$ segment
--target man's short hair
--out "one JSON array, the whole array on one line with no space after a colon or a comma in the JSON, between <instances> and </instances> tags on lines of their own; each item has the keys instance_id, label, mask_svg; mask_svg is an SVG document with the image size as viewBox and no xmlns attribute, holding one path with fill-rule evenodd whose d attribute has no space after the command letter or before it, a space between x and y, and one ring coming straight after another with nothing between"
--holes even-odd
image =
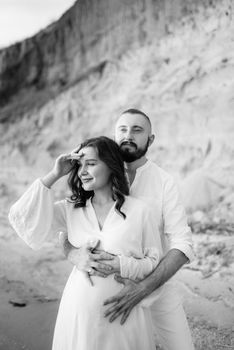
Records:
<instances>
[{"instance_id":1,"label":"man's short hair","mask_svg":"<svg viewBox=\"0 0 234 350\"><path fill-rule=\"evenodd\" d=\"M129 109L128 109L123 112L122 113L121 115L129 113L130 114L138 114L142 115L149 123L151 129L152 127L152 125L149 117L143 112L137 109L131 108Z\"/></svg>"}]
</instances>

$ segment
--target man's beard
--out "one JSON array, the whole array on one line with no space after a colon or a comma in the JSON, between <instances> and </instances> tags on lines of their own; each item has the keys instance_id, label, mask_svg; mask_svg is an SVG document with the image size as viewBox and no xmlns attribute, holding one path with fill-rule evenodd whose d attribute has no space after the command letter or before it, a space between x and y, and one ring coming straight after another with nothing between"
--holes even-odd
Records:
<instances>
[{"instance_id":1,"label":"man's beard","mask_svg":"<svg viewBox=\"0 0 234 350\"><path fill-rule=\"evenodd\" d=\"M137 148L137 145L133 142L128 142L129 145L135 146L136 151L129 151L129 149L127 148L122 148L122 146L126 144L125 142L121 143L120 147L120 151L123 159L126 163L130 163L135 161L139 159L144 156L147 152L149 147L149 138L146 144L143 148Z\"/></svg>"}]
</instances>

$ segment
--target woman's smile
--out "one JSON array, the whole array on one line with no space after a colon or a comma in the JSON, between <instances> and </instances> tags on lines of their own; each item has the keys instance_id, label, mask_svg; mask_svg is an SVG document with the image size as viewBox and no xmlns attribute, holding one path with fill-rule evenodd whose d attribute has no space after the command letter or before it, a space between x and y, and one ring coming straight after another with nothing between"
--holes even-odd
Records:
<instances>
[{"instance_id":1,"label":"woman's smile","mask_svg":"<svg viewBox=\"0 0 234 350\"><path fill-rule=\"evenodd\" d=\"M82 183L86 183L94 179L92 178L81 178Z\"/></svg>"},{"instance_id":2,"label":"woman's smile","mask_svg":"<svg viewBox=\"0 0 234 350\"><path fill-rule=\"evenodd\" d=\"M83 188L88 191L92 190L94 191L102 189L109 185L110 174L111 172L107 165L102 161L100 159L98 155L97 150L93 147L85 147L79 152L82 152L82 155L80 155L80 160L79 162L80 166L78 171L78 175L82 183Z\"/></svg>"}]
</instances>

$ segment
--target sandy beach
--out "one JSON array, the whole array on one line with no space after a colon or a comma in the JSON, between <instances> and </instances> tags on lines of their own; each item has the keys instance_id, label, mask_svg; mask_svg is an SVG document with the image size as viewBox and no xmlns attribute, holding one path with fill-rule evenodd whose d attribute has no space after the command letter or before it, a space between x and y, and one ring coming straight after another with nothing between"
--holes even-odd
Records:
<instances>
[{"instance_id":1,"label":"sandy beach","mask_svg":"<svg viewBox=\"0 0 234 350\"><path fill-rule=\"evenodd\" d=\"M51 350L53 331L57 312L62 291L72 266L64 259L60 246L55 242L51 242L39 251L33 251L21 241L10 227L5 216L1 221L0 250L0 264L1 268L0 283L0 350ZM209 236L205 234L194 235L197 258L193 264L185 266L176 276L180 292L183 297L195 344L197 350L211 350L234 349L234 279L233 275L234 257L233 250L234 238L230 236L218 235ZM212 262L212 248L213 250L213 259L216 263ZM159 345L156 349L161 349Z\"/></svg>"}]
</instances>

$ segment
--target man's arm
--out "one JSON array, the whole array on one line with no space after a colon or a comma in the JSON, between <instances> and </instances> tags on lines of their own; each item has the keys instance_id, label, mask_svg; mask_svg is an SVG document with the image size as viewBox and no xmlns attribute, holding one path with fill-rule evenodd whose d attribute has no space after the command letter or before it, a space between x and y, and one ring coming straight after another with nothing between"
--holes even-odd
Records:
<instances>
[{"instance_id":1,"label":"man's arm","mask_svg":"<svg viewBox=\"0 0 234 350\"><path fill-rule=\"evenodd\" d=\"M105 317L110 316L110 322L114 321L118 316L122 315L121 324L123 324L126 320L134 306L138 304L143 299L161 286L171 278L189 259L180 251L176 249L171 249L161 261L154 271L147 277L143 280L137 283L131 280L121 278L120 276L116 276L117 281L124 284L125 286L117 295L108 299L103 304L106 305L114 303L115 304L108 309L104 312Z\"/></svg>"},{"instance_id":2,"label":"man's arm","mask_svg":"<svg viewBox=\"0 0 234 350\"><path fill-rule=\"evenodd\" d=\"M178 190L172 177L168 175L164 184L163 191L163 208L164 234L166 234L170 248L168 252L151 274L143 280L138 283L119 277L115 278L126 286L115 296L106 300L103 305L115 303L113 306L106 310L105 316L110 316L110 321L112 321L122 314L121 325L125 322L133 307L146 297L165 283L187 262L193 260L192 241L191 232L187 224L187 220L184 208L181 202Z\"/></svg>"}]
</instances>

